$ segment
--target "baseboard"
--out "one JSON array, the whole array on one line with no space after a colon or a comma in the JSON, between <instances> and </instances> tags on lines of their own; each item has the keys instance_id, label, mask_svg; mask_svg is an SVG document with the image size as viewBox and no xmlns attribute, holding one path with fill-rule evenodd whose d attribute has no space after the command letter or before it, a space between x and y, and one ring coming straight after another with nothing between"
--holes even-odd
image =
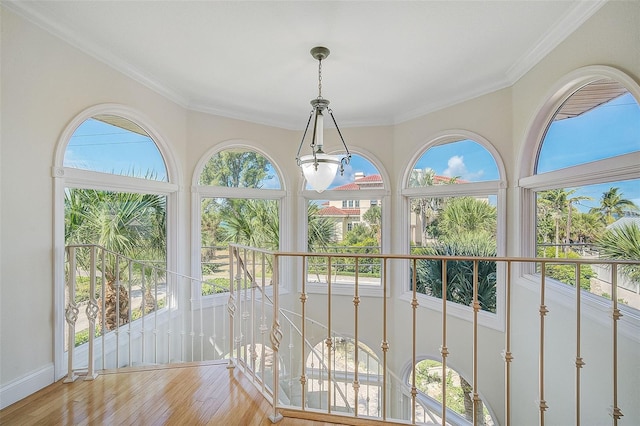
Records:
<instances>
[{"instance_id":1,"label":"baseboard","mask_svg":"<svg viewBox=\"0 0 640 426\"><path fill-rule=\"evenodd\" d=\"M16 379L0 387L0 409L3 409L47 386L53 383L54 375L54 365L52 363L22 377Z\"/></svg>"}]
</instances>

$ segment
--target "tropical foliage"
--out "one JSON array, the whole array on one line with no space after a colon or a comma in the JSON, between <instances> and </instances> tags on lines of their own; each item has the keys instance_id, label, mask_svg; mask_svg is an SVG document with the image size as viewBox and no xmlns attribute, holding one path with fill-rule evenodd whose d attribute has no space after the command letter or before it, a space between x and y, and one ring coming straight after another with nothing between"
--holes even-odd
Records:
<instances>
[{"instance_id":1,"label":"tropical foliage","mask_svg":"<svg viewBox=\"0 0 640 426\"><path fill-rule=\"evenodd\" d=\"M446 402L448 408L462 415L470 422L474 421L473 399L472 397L473 389L470 383L454 370L447 367L445 380L446 386ZM416 380L416 386L419 391L442 403L442 364L438 361L428 359L424 359L416 364L415 368ZM475 424L486 425L492 425L493 421L488 411L481 400L477 410L476 420Z\"/></svg>"},{"instance_id":2,"label":"tropical foliage","mask_svg":"<svg viewBox=\"0 0 640 426\"><path fill-rule=\"evenodd\" d=\"M560 258L577 259L582 257L582 246L588 245L597 250L600 256L607 259L636 260L640 259L640 236L636 225L629 225L606 227L613 222L638 209L632 201L625 199L617 187L611 187L601 195L598 207L591 208L588 212L580 212L572 208L573 204L591 198L574 196L578 189L555 189L538 193L537 212L537 228L538 256L549 258ZM574 265L548 264L545 271L548 276L570 285L575 285L575 269ZM580 268L579 279L581 288L591 290L591 280L595 275L590 266L583 264ZM640 274L635 266L624 266L620 270L632 280L640 281Z\"/></svg>"},{"instance_id":3,"label":"tropical foliage","mask_svg":"<svg viewBox=\"0 0 640 426\"><path fill-rule=\"evenodd\" d=\"M65 191L65 241L67 245L76 244L95 244L103 247L109 251L131 259L164 264L166 259L166 197L157 195L70 188ZM117 326L129 322L129 295L124 286L116 286L117 277L125 275L126 262L121 262L117 255L106 255L103 263L98 261L98 268L106 280L104 318L107 330L114 330ZM77 259L81 268L89 269L89 250L79 250ZM156 308L156 302L148 287L144 299L146 312Z\"/></svg>"},{"instance_id":4,"label":"tropical foliage","mask_svg":"<svg viewBox=\"0 0 640 426\"><path fill-rule=\"evenodd\" d=\"M619 260L640 260L640 228L637 224L633 223L608 229L596 242L600 249L602 255L608 258ZM622 272L629 277L632 281L640 282L640 268L636 265L623 265L621 268Z\"/></svg>"},{"instance_id":5,"label":"tropical foliage","mask_svg":"<svg viewBox=\"0 0 640 426\"><path fill-rule=\"evenodd\" d=\"M496 312L496 262L486 261L456 261L448 260L446 264L446 294L447 300L468 306L472 305L474 294L473 282L474 268L477 268L478 286L478 299L481 309L491 312ZM496 256L496 245L495 240L482 233L465 233L437 242L432 246L417 250L416 254L440 256L466 256L485 257ZM437 298L442 298L443 281L443 260L419 260L416 267L416 291Z\"/></svg>"},{"instance_id":6,"label":"tropical foliage","mask_svg":"<svg viewBox=\"0 0 640 426\"><path fill-rule=\"evenodd\" d=\"M496 234L497 213L496 208L484 200L472 197L459 197L448 199L435 199L438 210L431 223L431 235L435 237L413 250L413 254L440 256L492 257L496 255ZM487 261L446 261L447 300L470 306L474 296L473 282L474 270L477 263L478 289L478 300L482 310L496 312L496 263ZM416 267L416 290L421 293L438 298L442 298L443 284L443 262L439 260L420 260Z\"/></svg>"},{"instance_id":7,"label":"tropical foliage","mask_svg":"<svg viewBox=\"0 0 640 426\"><path fill-rule=\"evenodd\" d=\"M613 223L616 219L624 216L625 212L630 211L637 211L638 207L630 200L624 198L618 187L611 187L608 191L604 192L601 197L599 206L591 209L590 213L598 213L601 217L603 222L607 225Z\"/></svg>"}]
</instances>

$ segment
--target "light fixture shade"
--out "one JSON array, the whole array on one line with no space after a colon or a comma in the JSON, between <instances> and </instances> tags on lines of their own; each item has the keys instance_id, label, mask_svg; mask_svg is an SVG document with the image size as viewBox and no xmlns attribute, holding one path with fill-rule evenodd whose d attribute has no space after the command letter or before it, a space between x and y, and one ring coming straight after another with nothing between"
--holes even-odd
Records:
<instances>
[{"instance_id":1,"label":"light fixture shade","mask_svg":"<svg viewBox=\"0 0 640 426\"><path fill-rule=\"evenodd\" d=\"M322 153L317 153L314 155L307 155L300 157L300 166L306 180L312 189L320 193L327 189L334 179L341 163L341 157Z\"/></svg>"}]
</instances>

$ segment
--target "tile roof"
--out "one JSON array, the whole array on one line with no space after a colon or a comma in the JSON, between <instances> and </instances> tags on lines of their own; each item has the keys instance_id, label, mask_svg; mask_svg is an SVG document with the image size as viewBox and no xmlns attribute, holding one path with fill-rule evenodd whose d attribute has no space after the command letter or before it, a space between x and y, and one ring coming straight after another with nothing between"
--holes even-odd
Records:
<instances>
[{"instance_id":1,"label":"tile roof","mask_svg":"<svg viewBox=\"0 0 640 426\"><path fill-rule=\"evenodd\" d=\"M356 183L373 182L382 182L382 177L378 174L372 174L374 175L365 176L361 178L356 179L355 181Z\"/></svg>"},{"instance_id":2,"label":"tile roof","mask_svg":"<svg viewBox=\"0 0 640 426\"><path fill-rule=\"evenodd\" d=\"M325 216L360 216L360 209L341 209L337 207L333 206L328 206L318 210L317 214Z\"/></svg>"}]
</instances>

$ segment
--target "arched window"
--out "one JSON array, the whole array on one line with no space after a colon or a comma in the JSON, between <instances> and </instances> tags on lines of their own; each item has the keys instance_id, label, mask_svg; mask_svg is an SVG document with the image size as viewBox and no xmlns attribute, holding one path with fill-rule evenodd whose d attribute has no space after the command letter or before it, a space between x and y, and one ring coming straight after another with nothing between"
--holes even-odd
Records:
<instances>
[{"instance_id":1,"label":"arched window","mask_svg":"<svg viewBox=\"0 0 640 426\"><path fill-rule=\"evenodd\" d=\"M307 188L303 193L306 201L307 238L303 249L310 252L374 254L382 253L385 242L385 224L387 213L387 191L385 187L385 179L379 168L362 154L352 154L350 164L345 167L344 175L338 174L329 188L320 194ZM353 259L341 258L333 258L332 263L333 278L331 283L351 285L354 283L355 265ZM359 281L360 285L379 288L381 281L381 263L378 258L360 262L359 269L360 276ZM325 258L308 258L309 284L323 284L327 282L327 266Z\"/></svg>"},{"instance_id":2,"label":"arched window","mask_svg":"<svg viewBox=\"0 0 640 426\"><path fill-rule=\"evenodd\" d=\"M63 166L67 167L119 175L162 181L168 181L167 170L162 156L155 143L145 130L130 120L119 116L106 114L96 114L80 124L71 137L66 147L64 155Z\"/></svg>"},{"instance_id":3,"label":"arched window","mask_svg":"<svg viewBox=\"0 0 640 426\"><path fill-rule=\"evenodd\" d=\"M415 364L415 385L418 391L416 410L417 421L427 422L440 422L442 406L443 375L442 362L430 359L423 359ZM465 420L474 424L473 384L451 367L446 367L444 379L446 392L447 420L453 418L455 424L463 423ZM495 424L488 408L481 399L477 409L478 424L489 425ZM408 386L413 386L413 375L411 370L405 380Z\"/></svg>"},{"instance_id":4,"label":"arched window","mask_svg":"<svg viewBox=\"0 0 640 426\"><path fill-rule=\"evenodd\" d=\"M169 240L176 223L176 217L172 214L178 187L171 179L176 179L177 172L163 140L145 124L146 119L130 109L119 105L100 105L87 110L74 119L61 136L54 162L55 196L56 288L57 299L65 302L56 312L63 312L69 304L85 304L92 298L102 300L96 320L97 332L105 334L150 313L159 311L169 304L166 280L140 265L151 265L162 270L175 268L167 262L174 257L167 252L175 250ZM59 318L56 329L56 370L61 367L62 354L73 344L77 346L88 340L88 324L79 320L75 325L75 342L65 342L67 324ZM101 246L96 251L102 259L94 266L101 279L96 280L95 296L89 293L92 248L88 245ZM75 297L72 301L66 288L65 267L75 261ZM63 247L75 246L67 258ZM126 263L137 262L135 267L126 268Z\"/></svg>"},{"instance_id":5,"label":"arched window","mask_svg":"<svg viewBox=\"0 0 640 426\"><path fill-rule=\"evenodd\" d=\"M411 254L472 256L499 256L504 248L503 238L504 226L500 206L503 198L502 167L495 152L490 152L491 145L480 137L467 132L454 132L434 139L412 164L406 174L403 194L406 198L408 207L408 242ZM447 263L448 289L446 299L469 307L473 300L472 272L471 262L456 261ZM496 262L479 262L479 299L482 310L496 314L500 300L496 284L498 268ZM442 263L438 261L419 261L417 267L417 291L428 296L442 298Z\"/></svg>"},{"instance_id":6,"label":"arched window","mask_svg":"<svg viewBox=\"0 0 640 426\"><path fill-rule=\"evenodd\" d=\"M351 337L335 336L331 340L331 354L325 340L321 340L309 351L305 364L305 373L308 379L306 383L307 406L313 409L326 410L330 401L332 411L355 413L356 407L359 416L376 417L381 417L383 400L382 391L382 376L383 370L380 360L374 351L364 343L360 342L356 343ZM357 399L353 389L353 378L356 372L356 359L358 360L357 369L359 386ZM329 392L332 396L332 400L328 401ZM331 373L332 381L327 380Z\"/></svg>"},{"instance_id":7,"label":"arched window","mask_svg":"<svg viewBox=\"0 0 640 426\"><path fill-rule=\"evenodd\" d=\"M574 81L570 89L561 93L557 102L549 102L541 112L550 116L544 123L544 132L538 143L537 156L533 156L533 176L521 179L521 186L532 190L535 195L536 228L535 249L537 257L545 257L637 259L640 252L637 242L640 235L640 107L637 100L638 90L623 74L607 68L595 67L571 77ZM604 298L610 298L612 291L610 274L597 265L582 265L580 272L580 287ZM640 290L640 274L632 269L622 268L618 278L618 297L620 302L640 309L640 302L635 296ZM572 285L576 282L572 266L550 265L546 269L546 275L556 281ZM629 89L636 89L635 96Z\"/></svg>"},{"instance_id":8,"label":"arched window","mask_svg":"<svg viewBox=\"0 0 640 426\"><path fill-rule=\"evenodd\" d=\"M196 185L199 200L200 246L201 259L198 268L206 284L202 286L202 296L229 292L229 258L228 243L235 243L272 250L280 250L281 201L285 194L282 188L281 179L273 164L265 155L246 145L231 145L218 150L211 154L201 166ZM258 268L258 273L271 273Z\"/></svg>"}]
</instances>

